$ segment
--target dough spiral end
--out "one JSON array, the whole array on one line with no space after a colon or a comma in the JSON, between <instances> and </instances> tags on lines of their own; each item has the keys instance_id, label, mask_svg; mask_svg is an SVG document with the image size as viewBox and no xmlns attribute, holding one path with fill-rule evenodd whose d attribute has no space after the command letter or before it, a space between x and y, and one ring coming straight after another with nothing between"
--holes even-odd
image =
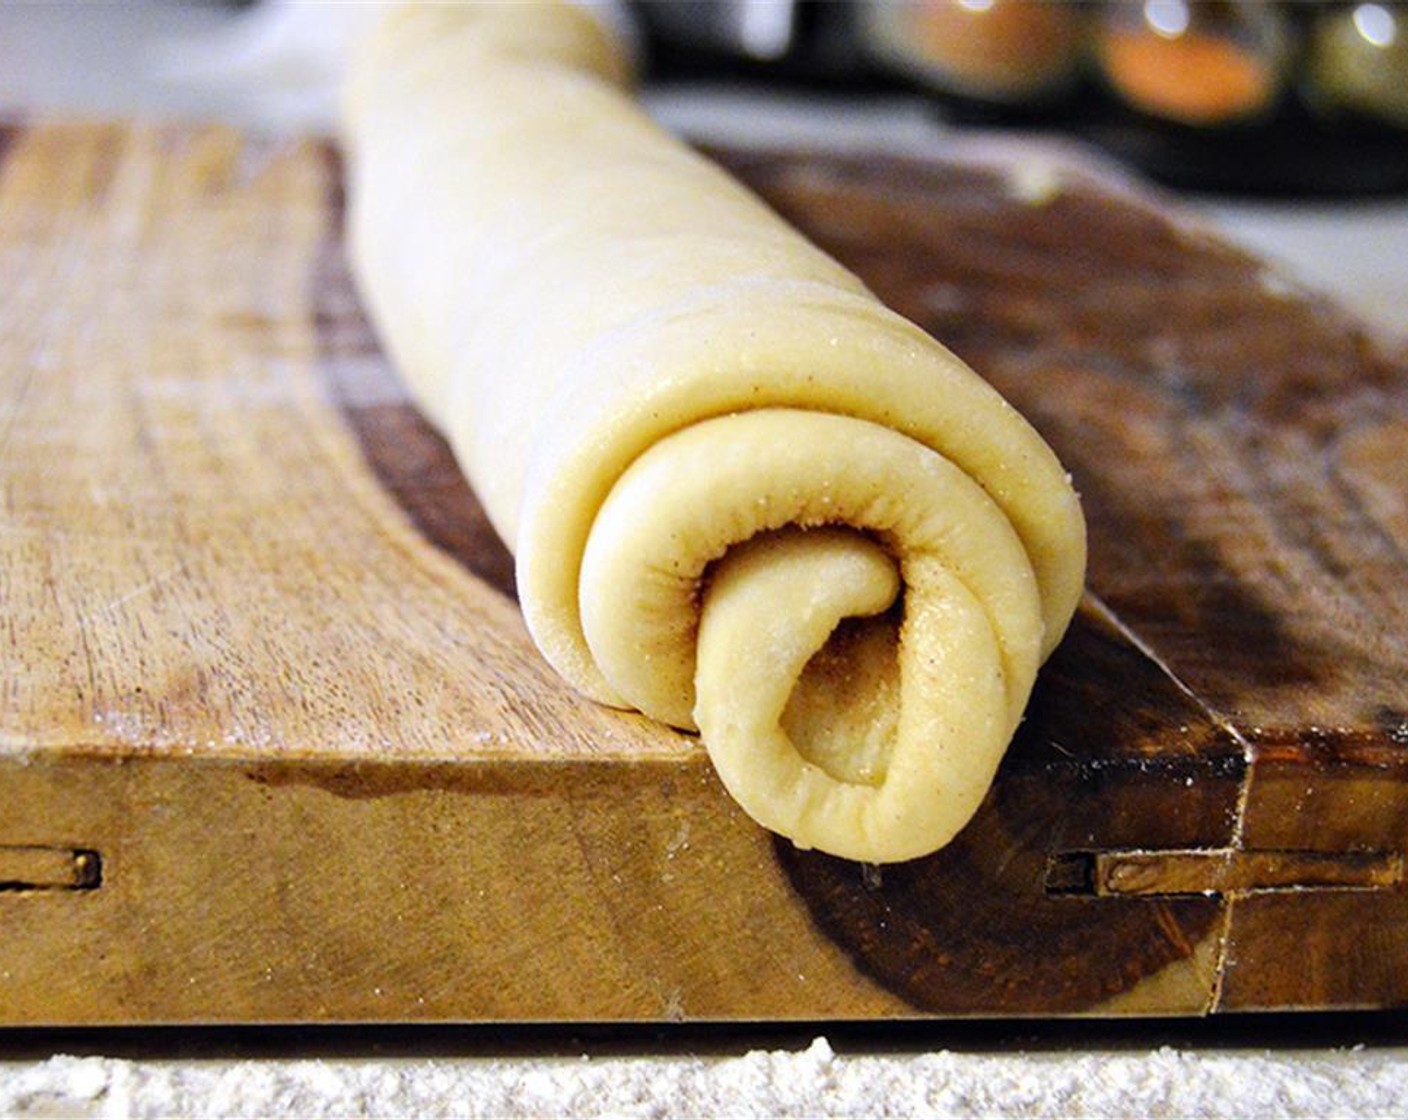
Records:
<instances>
[{"instance_id":1,"label":"dough spiral end","mask_svg":"<svg viewBox=\"0 0 1408 1120\"><path fill-rule=\"evenodd\" d=\"M583 558L579 599L585 637L598 667L625 703L676 726L697 726L727 789L757 821L805 846L875 863L913 858L945 844L977 808L1020 715L1039 665L1044 627L1036 578L1020 541L997 505L965 473L919 442L866 420L792 409L763 409L699 422L655 444L621 476L595 518ZM852 632L833 639L848 618Z\"/></svg>"}]
</instances>

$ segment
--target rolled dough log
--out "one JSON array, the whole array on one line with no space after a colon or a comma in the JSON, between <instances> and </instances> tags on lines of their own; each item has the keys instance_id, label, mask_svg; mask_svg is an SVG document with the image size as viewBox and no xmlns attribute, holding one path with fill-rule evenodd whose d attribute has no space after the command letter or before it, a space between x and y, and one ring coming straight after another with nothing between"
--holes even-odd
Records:
<instances>
[{"instance_id":1,"label":"rolled dough log","mask_svg":"<svg viewBox=\"0 0 1408 1120\"><path fill-rule=\"evenodd\" d=\"M879 303L852 274L814 247L723 171L657 128L632 100L625 57L597 23L576 7L532 4L413 6L396 11L365 39L352 64L345 103L350 253L375 324L418 401L448 440L516 561L521 608L540 651L572 685L603 703L632 707L681 728L698 728L726 787L752 817L803 846L874 863L919 857L946 844L978 808L1024 708L1039 665L1062 635L1081 593L1085 555L1083 518L1067 475L1040 436L986 383L925 333Z\"/></svg>"}]
</instances>

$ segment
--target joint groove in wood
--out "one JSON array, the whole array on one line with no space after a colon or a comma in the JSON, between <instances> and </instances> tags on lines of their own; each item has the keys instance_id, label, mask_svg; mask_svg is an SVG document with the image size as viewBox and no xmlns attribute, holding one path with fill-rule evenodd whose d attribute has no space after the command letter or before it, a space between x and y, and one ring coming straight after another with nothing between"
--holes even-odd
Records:
<instances>
[{"instance_id":1,"label":"joint groove in wood","mask_svg":"<svg viewBox=\"0 0 1408 1120\"><path fill-rule=\"evenodd\" d=\"M102 880L102 859L97 851L85 848L54 847L41 845L0 845L0 892L33 891L85 891L99 888Z\"/></svg>"},{"instance_id":2,"label":"joint groove in wood","mask_svg":"<svg viewBox=\"0 0 1408 1120\"><path fill-rule=\"evenodd\" d=\"M1335 852L1222 848L1218 849L1080 851L1056 853L1049 863L1046 884L1047 894L1092 897L1217 895L1322 890L1383 890L1401 887L1404 880L1404 856L1396 852L1358 851Z\"/></svg>"}]
</instances>

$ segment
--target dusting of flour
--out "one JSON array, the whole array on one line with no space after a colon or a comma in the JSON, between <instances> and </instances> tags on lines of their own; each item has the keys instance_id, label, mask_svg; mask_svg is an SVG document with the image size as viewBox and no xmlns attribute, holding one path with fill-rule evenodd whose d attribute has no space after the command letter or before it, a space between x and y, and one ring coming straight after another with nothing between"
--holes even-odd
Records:
<instances>
[{"instance_id":1,"label":"dusting of flour","mask_svg":"<svg viewBox=\"0 0 1408 1120\"><path fill-rule=\"evenodd\" d=\"M58 1056L36 1063L0 1062L0 1116L11 1117L515 1117L1075 1117L1370 1117L1399 1115L1408 1096L1408 1051L1400 1049L1285 1052L1194 1052L1165 1048L1142 1052L972 1054L946 1051L897 1055L837 1055L823 1037L801 1051L754 1051L741 1056L680 1057L467 1058L368 1060L144 1061Z\"/></svg>"}]
</instances>

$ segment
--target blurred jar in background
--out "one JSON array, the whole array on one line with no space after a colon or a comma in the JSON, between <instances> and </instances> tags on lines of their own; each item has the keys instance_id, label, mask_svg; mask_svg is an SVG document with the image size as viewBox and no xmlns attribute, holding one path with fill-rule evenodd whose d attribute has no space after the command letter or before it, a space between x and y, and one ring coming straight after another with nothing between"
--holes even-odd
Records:
<instances>
[{"instance_id":1,"label":"blurred jar in background","mask_svg":"<svg viewBox=\"0 0 1408 1120\"><path fill-rule=\"evenodd\" d=\"M1310 33L1303 88L1306 102L1319 114L1336 119L1360 119L1408 127L1408 12L1402 4L1356 3L1343 5L1322 5L1316 15Z\"/></svg>"},{"instance_id":2,"label":"blurred jar in background","mask_svg":"<svg viewBox=\"0 0 1408 1120\"><path fill-rule=\"evenodd\" d=\"M1093 54L1098 71L1113 95L1131 108L1152 117L1182 125L1209 127L1243 124L1265 118L1275 110L1287 85L1293 57L1293 38L1280 7L1268 3L1177 0L1144 0L1138 3L1117 3L1104 5L1093 38Z\"/></svg>"},{"instance_id":3,"label":"blurred jar in background","mask_svg":"<svg viewBox=\"0 0 1408 1120\"><path fill-rule=\"evenodd\" d=\"M1090 5L1064 0L874 0L860 6L860 30L874 59L939 91L977 102L995 103L1006 107L1038 105L1058 100L1073 91L1081 75Z\"/></svg>"}]
</instances>

